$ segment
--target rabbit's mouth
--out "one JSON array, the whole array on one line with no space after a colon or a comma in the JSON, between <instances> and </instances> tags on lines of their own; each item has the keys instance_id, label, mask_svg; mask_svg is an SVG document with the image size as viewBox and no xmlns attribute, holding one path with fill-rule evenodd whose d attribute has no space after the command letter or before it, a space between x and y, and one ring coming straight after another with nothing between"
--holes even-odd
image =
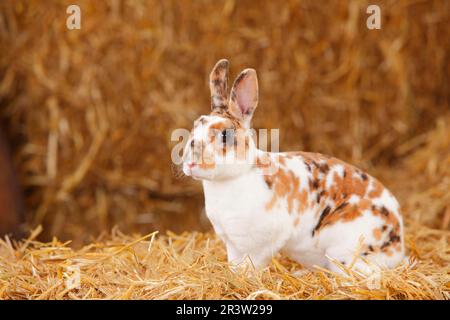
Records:
<instances>
[{"instance_id":1,"label":"rabbit's mouth","mask_svg":"<svg viewBox=\"0 0 450 320\"><path fill-rule=\"evenodd\" d=\"M212 180L214 177L213 170L206 170L201 167L202 166L193 162L184 162L183 165L183 171L186 176L189 176L196 180Z\"/></svg>"}]
</instances>

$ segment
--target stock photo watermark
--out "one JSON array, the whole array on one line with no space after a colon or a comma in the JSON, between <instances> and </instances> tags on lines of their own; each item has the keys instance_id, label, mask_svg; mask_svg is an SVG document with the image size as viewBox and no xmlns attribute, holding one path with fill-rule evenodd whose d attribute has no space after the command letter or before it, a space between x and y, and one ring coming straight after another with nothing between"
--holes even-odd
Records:
<instances>
[{"instance_id":1,"label":"stock photo watermark","mask_svg":"<svg viewBox=\"0 0 450 320\"><path fill-rule=\"evenodd\" d=\"M78 5L72 4L67 7L66 12L69 15L66 20L66 25L67 29L72 30L77 30L81 29L81 9Z\"/></svg>"},{"instance_id":2,"label":"stock photo watermark","mask_svg":"<svg viewBox=\"0 0 450 320\"><path fill-rule=\"evenodd\" d=\"M68 16L66 20L66 25L67 29L72 30L77 30L81 29L81 7L75 4L71 4L66 8L66 12ZM369 30L377 30L381 29L381 10L380 6L372 4L367 7L366 12L369 16L366 21L366 25Z\"/></svg>"},{"instance_id":3,"label":"stock photo watermark","mask_svg":"<svg viewBox=\"0 0 450 320\"><path fill-rule=\"evenodd\" d=\"M66 289L70 290L75 289L79 289L81 285L81 274L80 267L76 265L72 265L67 267L65 271L63 273L64 282Z\"/></svg>"},{"instance_id":4,"label":"stock photo watermark","mask_svg":"<svg viewBox=\"0 0 450 320\"><path fill-rule=\"evenodd\" d=\"M369 30L372 30L377 29L377 30L381 29L381 10L379 6L377 5L370 5L367 7L366 14L370 14L366 21L366 25Z\"/></svg>"},{"instance_id":5,"label":"stock photo watermark","mask_svg":"<svg viewBox=\"0 0 450 320\"><path fill-rule=\"evenodd\" d=\"M183 170L189 171L189 169L204 170L214 170L221 166L255 166L261 169L261 174L274 174L278 169L276 158L279 151L279 129L261 129L257 130L253 129L225 129L223 130L211 128L214 125L208 126L199 125L192 132L183 128L176 129L171 133L171 142L177 142L172 149L171 156L172 163L176 165L183 165ZM266 151L271 152L270 157Z\"/></svg>"}]
</instances>

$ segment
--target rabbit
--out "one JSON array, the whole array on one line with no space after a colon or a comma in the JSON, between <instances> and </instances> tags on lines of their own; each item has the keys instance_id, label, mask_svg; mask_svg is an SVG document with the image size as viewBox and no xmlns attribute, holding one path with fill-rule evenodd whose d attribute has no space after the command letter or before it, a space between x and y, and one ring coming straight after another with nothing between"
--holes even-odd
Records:
<instances>
[{"instance_id":1,"label":"rabbit","mask_svg":"<svg viewBox=\"0 0 450 320\"><path fill-rule=\"evenodd\" d=\"M202 182L204 194L206 214L219 238L224 242L229 263L233 266L238 266L249 260L255 269L259 270L267 266L275 255L281 252L308 269L318 266L342 274L343 266L368 274L373 266L393 268L404 259L403 223L398 202L391 192L375 178L357 168L338 159L317 153L303 152L286 152L274 153L258 150L252 137L251 120L258 103L258 83L256 71L252 69L244 69L235 80L228 97L227 83L229 64L227 60L221 59L214 67L210 75L211 111L210 115L203 115L195 121L182 155L183 170L184 174Z\"/></svg>"},{"instance_id":2,"label":"rabbit","mask_svg":"<svg viewBox=\"0 0 450 320\"><path fill-rule=\"evenodd\" d=\"M9 234L16 238L21 238L24 234L23 226L25 210L25 204L22 191L19 185L11 155L7 142L0 127L0 237Z\"/></svg>"}]
</instances>

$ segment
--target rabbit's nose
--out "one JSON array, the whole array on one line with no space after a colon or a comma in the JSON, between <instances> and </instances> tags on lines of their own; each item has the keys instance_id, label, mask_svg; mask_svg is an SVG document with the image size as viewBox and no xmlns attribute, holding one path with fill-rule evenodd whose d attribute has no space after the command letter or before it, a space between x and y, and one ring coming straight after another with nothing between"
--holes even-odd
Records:
<instances>
[{"instance_id":1,"label":"rabbit's nose","mask_svg":"<svg viewBox=\"0 0 450 320\"><path fill-rule=\"evenodd\" d=\"M194 167L196 164L194 161L191 161L187 163L187 165L190 169Z\"/></svg>"}]
</instances>

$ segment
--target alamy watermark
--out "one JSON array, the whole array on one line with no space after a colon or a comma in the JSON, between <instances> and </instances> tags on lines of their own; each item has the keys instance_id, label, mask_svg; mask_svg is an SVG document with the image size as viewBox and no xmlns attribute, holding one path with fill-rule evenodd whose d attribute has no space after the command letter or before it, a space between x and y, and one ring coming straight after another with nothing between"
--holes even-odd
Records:
<instances>
[{"instance_id":1,"label":"alamy watermark","mask_svg":"<svg viewBox=\"0 0 450 320\"><path fill-rule=\"evenodd\" d=\"M174 165L182 165L186 160L199 166L222 165L247 164L255 165L264 170L264 174L273 173L277 168L275 159L276 155L279 151L279 129L261 129L257 130L253 129L229 129L223 130L208 128L205 137L196 137L195 131L193 135L189 130L182 128L174 130L171 135L171 141L176 143L171 152L171 159ZM271 157L257 156L260 151L267 151L273 153ZM196 128L200 132L204 131L200 128Z\"/></svg>"},{"instance_id":2,"label":"alamy watermark","mask_svg":"<svg viewBox=\"0 0 450 320\"><path fill-rule=\"evenodd\" d=\"M67 7L66 12L69 16L67 17L66 22L67 29L72 30L77 30L81 29L81 7L75 4L72 4ZM369 16L366 21L366 25L369 30L381 29L381 8L377 5L372 4L367 7L366 12Z\"/></svg>"},{"instance_id":3,"label":"alamy watermark","mask_svg":"<svg viewBox=\"0 0 450 320\"><path fill-rule=\"evenodd\" d=\"M75 289L79 289L81 285L81 274L80 267L76 265L69 265L71 266L67 266L65 271L63 272L64 282L66 289L70 290Z\"/></svg>"},{"instance_id":4,"label":"alamy watermark","mask_svg":"<svg viewBox=\"0 0 450 320\"><path fill-rule=\"evenodd\" d=\"M67 7L66 12L69 15L66 20L66 25L67 29L72 30L77 29L81 29L81 8L77 5L72 4Z\"/></svg>"},{"instance_id":5,"label":"alamy watermark","mask_svg":"<svg viewBox=\"0 0 450 320\"><path fill-rule=\"evenodd\" d=\"M381 10L379 6L377 5L369 5L367 8L366 13L371 15L367 18L366 23L366 25L369 30L377 29L381 29Z\"/></svg>"}]
</instances>

